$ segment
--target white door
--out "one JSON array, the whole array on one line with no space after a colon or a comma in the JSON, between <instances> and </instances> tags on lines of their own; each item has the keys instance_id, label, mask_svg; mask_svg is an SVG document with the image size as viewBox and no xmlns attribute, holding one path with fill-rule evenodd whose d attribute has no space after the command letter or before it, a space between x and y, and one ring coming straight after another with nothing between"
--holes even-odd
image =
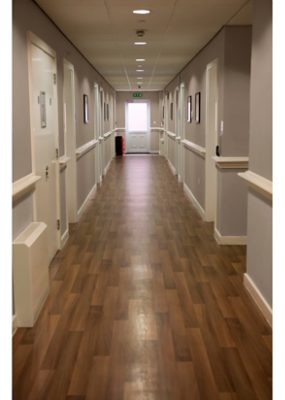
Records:
<instances>
[{"instance_id":1,"label":"white door","mask_svg":"<svg viewBox=\"0 0 285 400\"><path fill-rule=\"evenodd\" d=\"M51 261L59 247L59 233L57 222L59 217L58 206L58 181L59 175L57 157L57 142L58 128L57 105L56 64L55 54L48 46L33 35L30 35L29 51L30 101L31 124L33 155L33 172L41 178L36 187L35 196L35 220L44 222L47 226L48 248L48 253L49 261Z\"/></svg>"},{"instance_id":2,"label":"white door","mask_svg":"<svg viewBox=\"0 0 285 400\"><path fill-rule=\"evenodd\" d=\"M149 151L149 139L150 121L149 103L144 101L133 101L135 102L126 103L126 152L133 153L143 153Z\"/></svg>"},{"instance_id":3,"label":"white door","mask_svg":"<svg viewBox=\"0 0 285 400\"><path fill-rule=\"evenodd\" d=\"M217 194L217 173L215 163L213 159L215 155L218 135L218 67L217 60L207 65L206 80L206 190L205 213L205 217L206 221L216 221Z\"/></svg>"},{"instance_id":4,"label":"white door","mask_svg":"<svg viewBox=\"0 0 285 400\"><path fill-rule=\"evenodd\" d=\"M65 140L66 154L69 159L67 166L66 178L67 178L66 186L67 202L67 206L68 222L73 223L77 222L78 219L77 214L77 186L76 153L76 144L75 111L75 98L74 75L74 69L73 65L66 61L64 61L64 88L63 92L64 112L64 126Z\"/></svg>"}]
</instances>

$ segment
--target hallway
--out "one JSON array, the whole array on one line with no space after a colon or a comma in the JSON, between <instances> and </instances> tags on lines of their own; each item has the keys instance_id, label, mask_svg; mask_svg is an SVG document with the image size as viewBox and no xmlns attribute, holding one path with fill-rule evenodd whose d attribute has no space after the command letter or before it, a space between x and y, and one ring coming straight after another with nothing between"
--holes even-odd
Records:
<instances>
[{"instance_id":1,"label":"hallway","mask_svg":"<svg viewBox=\"0 0 285 400\"><path fill-rule=\"evenodd\" d=\"M69 242L56 256L50 267L51 289L48 299L34 328L28 329L19 328L13 338L14 345L13 398L17 400L62 400L143 400L189 400L271 399L271 330L244 289L242 278L245 268L245 246L217 246L213 236L213 225L202 221L186 197L163 157L145 155L114 159L106 177L79 223L73 227Z\"/></svg>"}]
</instances>

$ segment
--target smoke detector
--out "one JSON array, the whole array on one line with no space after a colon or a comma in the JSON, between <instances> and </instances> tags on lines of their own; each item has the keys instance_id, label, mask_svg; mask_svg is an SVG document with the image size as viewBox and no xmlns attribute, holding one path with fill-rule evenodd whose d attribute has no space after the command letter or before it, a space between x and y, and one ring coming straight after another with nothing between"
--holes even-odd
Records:
<instances>
[{"instance_id":1,"label":"smoke detector","mask_svg":"<svg viewBox=\"0 0 285 400\"><path fill-rule=\"evenodd\" d=\"M143 37L145 35L145 31L143 30L138 30L137 29L136 34L138 37Z\"/></svg>"}]
</instances>

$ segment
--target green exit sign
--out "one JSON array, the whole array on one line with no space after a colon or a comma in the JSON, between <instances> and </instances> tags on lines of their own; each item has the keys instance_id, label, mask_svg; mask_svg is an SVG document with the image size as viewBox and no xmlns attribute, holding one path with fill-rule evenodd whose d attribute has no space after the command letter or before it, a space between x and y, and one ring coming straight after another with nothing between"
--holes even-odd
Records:
<instances>
[{"instance_id":1,"label":"green exit sign","mask_svg":"<svg viewBox=\"0 0 285 400\"><path fill-rule=\"evenodd\" d=\"M138 98L143 97L143 93L141 92L133 92L133 97Z\"/></svg>"}]
</instances>

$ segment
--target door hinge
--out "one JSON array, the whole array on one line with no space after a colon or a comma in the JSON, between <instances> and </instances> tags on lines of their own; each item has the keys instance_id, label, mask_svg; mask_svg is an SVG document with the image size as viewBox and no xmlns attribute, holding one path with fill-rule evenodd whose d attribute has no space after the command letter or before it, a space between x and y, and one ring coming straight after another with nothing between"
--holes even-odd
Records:
<instances>
[{"instance_id":1,"label":"door hinge","mask_svg":"<svg viewBox=\"0 0 285 400\"><path fill-rule=\"evenodd\" d=\"M60 230L60 221L61 220L57 219L57 230Z\"/></svg>"},{"instance_id":2,"label":"door hinge","mask_svg":"<svg viewBox=\"0 0 285 400\"><path fill-rule=\"evenodd\" d=\"M59 159L59 150L60 149L56 148L56 159Z\"/></svg>"},{"instance_id":3,"label":"door hinge","mask_svg":"<svg viewBox=\"0 0 285 400\"><path fill-rule=\"evenodd\" d=\"M55 72L53 75L53 81L55 85L57 82L57 76Z\"/></svg>"}]
</instances>

